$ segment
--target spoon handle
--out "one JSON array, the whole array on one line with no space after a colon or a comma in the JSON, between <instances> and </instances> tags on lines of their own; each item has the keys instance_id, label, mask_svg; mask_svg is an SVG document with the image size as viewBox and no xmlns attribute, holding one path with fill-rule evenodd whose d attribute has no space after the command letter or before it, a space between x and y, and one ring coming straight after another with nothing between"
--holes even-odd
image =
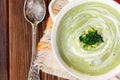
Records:
<instances>
[{"instance_id":1,"label":"spoon handle","mask_svg":"<svg viewBox=\"0 0 120 80\"><path fill-rule=\"evenodd\" d=\"M37 68L38 67L34 65L34 62L36 58L36 34L37 24L32 24L32 52L31 61L30 70L28 76L28 80L40 80L39 75L39 69Z\"/></svg>"}]
</instances>

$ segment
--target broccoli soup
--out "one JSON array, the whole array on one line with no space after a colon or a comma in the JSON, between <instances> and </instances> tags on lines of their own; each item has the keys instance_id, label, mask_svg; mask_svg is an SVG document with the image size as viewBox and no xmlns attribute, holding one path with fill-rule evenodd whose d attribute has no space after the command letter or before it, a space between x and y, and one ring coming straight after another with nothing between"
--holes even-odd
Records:
<instances>
[{"instance_id":1,"label":"broccoli soup","mask_svg":"<svg viewBox=\"0 0 120 80\"><path fill-rule=\"evenodd\" d=\"M62 59L68 66L72 68L78 72L91 75L98 75L106 73L117 67L120 63L120 13L116 10L110 6L106 4L100 2L92 1L94 2L89 2L83 3L74 7L71 9L64 15L59 23L57 30L56 37L57 44L58 50Z\"/></svg>"}]
</instances>

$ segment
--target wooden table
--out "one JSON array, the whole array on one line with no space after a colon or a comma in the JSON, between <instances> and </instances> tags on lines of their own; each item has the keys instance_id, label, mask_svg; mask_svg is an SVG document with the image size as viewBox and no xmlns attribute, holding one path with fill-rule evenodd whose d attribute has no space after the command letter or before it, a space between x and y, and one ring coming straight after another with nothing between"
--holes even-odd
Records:
<instances>
[{"instance_id":1,"label":"wooden table","mask_svg":"<svg viewBox=\"0 0 120 80\"><path fill-rule=\"evenodd\" d=\"M24 18L23 14L23 10L24 0L0 0L0 80L27 80L29 68L31 56L31 26ZM39 24L38 30L37 41L38 42L40 38L41 38L43 34L42 34L45 29L46 25L47 18L49 17L48 9L48 5L50 1L51 0L45 0L47 8L47 14L43 22ZM58 77L46 74L47 73L40 72L40 76L41 80L66 80Z\"/></svg>"}]
</instances>

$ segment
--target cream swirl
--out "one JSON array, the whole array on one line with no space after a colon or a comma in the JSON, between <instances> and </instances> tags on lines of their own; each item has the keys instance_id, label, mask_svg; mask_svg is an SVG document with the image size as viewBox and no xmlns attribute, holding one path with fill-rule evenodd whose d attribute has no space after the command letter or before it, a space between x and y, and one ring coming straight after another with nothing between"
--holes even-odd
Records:
<instances>
[{"instance_id":1,"label":"cream swirl","mask_svg":"<svg viewBox=\"0 0 120 80\"><path fill-rule=\"evenodd\" d=\"M64 55L63 59L67 62L65 63L69 62L71 67L75 68L79 71L84 73L88 73L92 75L99 74L101 74L110 70L117 65L120 64L120 61L119 63L117 62L116 64L115 60L117 60L117 59L119 55L118 55L120 51L118 48L120 47L120 39L119 35L120 31L120 18L119 18L115 15L119 15L120 17L120 14L111 7L105 4L103 4L98 2L95 2L91 3L84 3L80 5L75 7L67 12L60 22L57 35L57 43L59 47L58 47L62 57ZM79 40L79 36L86 30L90 29L90 26L94 27L102 35L104 42L99 45L98 47L88 50L84 49L81 44ZM112 66L112 67L109 66L113 65ZM80 66L79 68L77 67Z\"/></svg>"}]
</instances>

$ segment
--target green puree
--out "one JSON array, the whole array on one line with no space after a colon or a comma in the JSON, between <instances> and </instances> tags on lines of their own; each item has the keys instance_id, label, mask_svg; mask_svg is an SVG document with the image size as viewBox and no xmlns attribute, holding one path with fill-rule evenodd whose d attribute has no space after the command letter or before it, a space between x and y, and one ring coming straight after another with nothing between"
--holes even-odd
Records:
<instances>
[{"instance_id":1,"label":"green puree","mask_svg":"<svg viewBox=\"0 0 120 80\"><path fill-rule=\"evenodd\" d=\"M58 26L56 37L57 44L58 50L63 61L69 66L76 71L80 73L92 75L98 75L106 73L112 70L118 66L119 64L120 66L120 35L119 37L120 29L120 13L110 6L106 4L99 2L95 2L90 1L92 2L83 3L69 10L62 18Z\"/></svg>"}]
</instances>

